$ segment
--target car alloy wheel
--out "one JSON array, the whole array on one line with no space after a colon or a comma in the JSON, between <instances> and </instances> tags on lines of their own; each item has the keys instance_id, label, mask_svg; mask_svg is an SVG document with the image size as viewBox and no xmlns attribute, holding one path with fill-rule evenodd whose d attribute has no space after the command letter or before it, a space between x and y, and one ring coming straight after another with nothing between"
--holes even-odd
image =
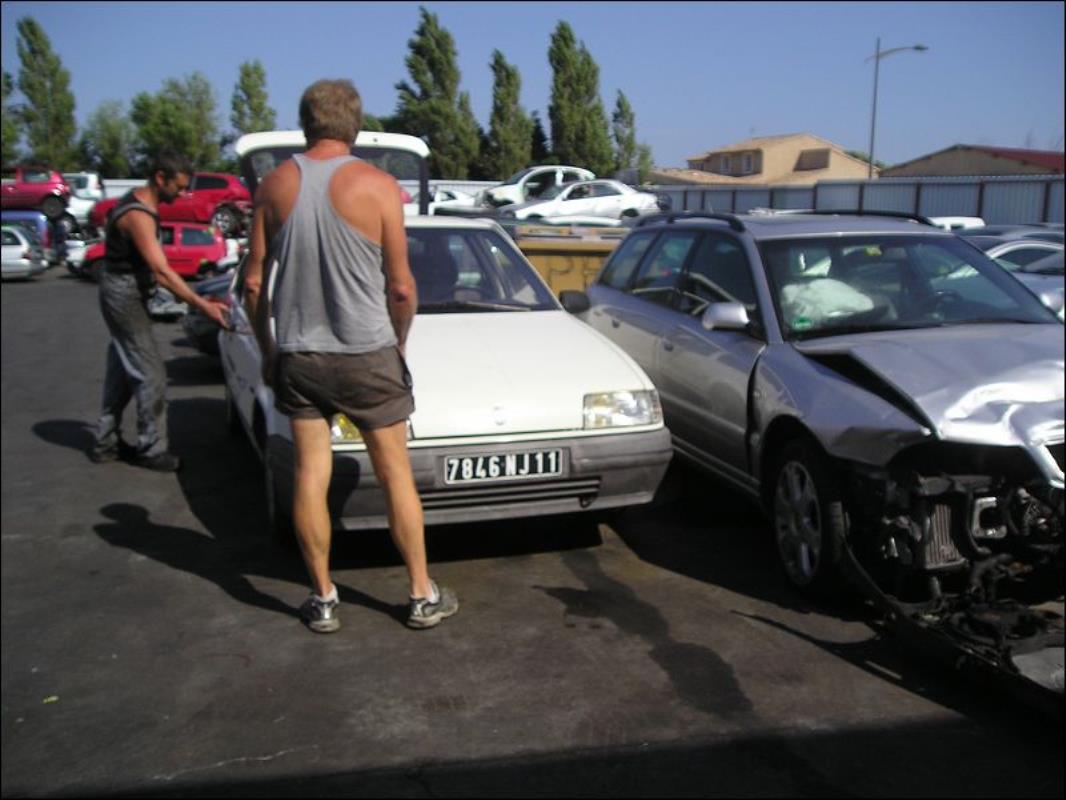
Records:
<instances>
[{"instance_id":1,"label":"car alloy wheel","mask_svg":"<svg viewBox=\"0 0 1066 800\"><path fill-rule=\"evenodd\" d=\"M840 590L842 583L838 569L846 538L846 519L838 485L827 460L813 443L803 440L794 440L783 449L773 483L772 509L774 535L778 557L787 578L796 589L812 595L825 595Z\"/></svg>"}]
</instances>

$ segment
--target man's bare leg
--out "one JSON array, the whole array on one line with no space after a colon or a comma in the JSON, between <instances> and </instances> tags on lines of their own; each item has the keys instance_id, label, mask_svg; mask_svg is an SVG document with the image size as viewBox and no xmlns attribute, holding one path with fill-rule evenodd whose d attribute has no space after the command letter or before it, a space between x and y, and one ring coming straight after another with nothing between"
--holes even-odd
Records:
<instances>
[{"instance_id":1,"label":"man's bare leg","mask_svg":"<svg viewBox=\"0 0 1066 800\"><path fill-rule=\"evenodd\" d=\"M386 496L391 535L406 565L409 575L411 597L430 597L431 591L426 555L422 506L415 485L406 442L406 422L402 421L391 426L362 432L376 474Z\"/></svg>"},{"instance_id":2,"label":"man's bare leg","mask_svg":"<svg viewBox=\"0 0 1066 800\"><path fill-rule=\"evenodd\" d=\"M293 521L305 563L311 578L314 593L321 597L329 595L333 586L329 572L329 558L332 528L328 509L327 496L332 470L332 454L329 424L323 418L291 420L295 453L294 479Z\"/></svg>"}]
</instances>

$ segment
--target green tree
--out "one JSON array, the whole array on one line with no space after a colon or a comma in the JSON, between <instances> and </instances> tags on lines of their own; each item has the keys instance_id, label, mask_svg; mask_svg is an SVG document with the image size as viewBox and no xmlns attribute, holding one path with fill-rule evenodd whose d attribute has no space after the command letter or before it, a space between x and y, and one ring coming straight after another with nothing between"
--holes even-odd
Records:
<instances>
[{"instance_id":1,"label":"green tree","mask_svg":"<svg viewBox=\"0 0 1066 800\"><path fill-rule=\"evenodd\" d=\"M231 101L231 123L238 136L249 133L274 130L276 126L276 113L269 103L266 82L265 68L257 58L256 60L244 62L239 66L239 78L234 90Z\"/></svg>"},{"instance_id":2,"label":"green tree","mask_svg":"<svg viewBox=\"0 0 1066 800\"><path fill-rule=\"evenodd\" d=\"M60 170L76 167L76 154L75 145L76 125L74 113L75 99L70 89L70 74L62 65L60 58L52 49L50 41L43 29L32 17L24 17L17 21L17 50L21 65L18 77L18 87L26 101L19 110L33 160Z\"/></svg>"},{"instance_id":3,"label":"green tree","mask_svg":"<svg viewBox=\"0 0 1066 800\"><path fill-rule=\"evenodd\" d=\"M552 91L549 112L551 126L552 150L562 163L585 167L599 175L610 174L614 161L605 109L599 94L599 69L584 44L578 43L571 27L561 20L552 35L548 54L553 73Z\"/></svg>"},{"instance_id":4,"label":"green tree","mask_svg":"<svg viewBox=\"0 0 1066 800\"><path fill-rule=\"evenodd\" d=\"M420 22L412 39L408 41L409 53L404 61L412 79L395 84L400 96L394 120L397 130L427 139L431 151L430 168L434 177L465 178L478 157L477 123L469 109L469 98L465 91L461 97L458 91L460 78L454 41L450 33L440 25L437 16L420 7Z\"/></svg>"},{"instance_id":5,"label":"green tree","mask_svg":"<svg viewBox=\"0 0 1066 800\"><path fill-rule=\"evenodd\" d=\"M364 113L362 126L361 130L381 132L384 132L386 129L382 118L376 116L368 113Z\"/></svg>"},{"instance_id":6,"label":"green tree","mask_svg":"<svg viewBox=\"0 0 1066 800\"><path fill-rule=\"evenodd\" d=\"M124 112L120 101L112 100L101 103L91 114L79 139L78 149L81 163L85 168L98 172L106 178L120 178L130 176L133 172L136 132L130 119Z\"/></svg>"},{"instance_id":7,"label":"green tree","mask_svg":"<svg viewBox=\"0 0 1066 800\"><path fill-rule=\"evenodd\" d=\"M539 165L553 163L559 163L552 156L542 122L537 111L533 111L532 116L531 153L531 162L535 165Z\"/></svg>"},{"instance_id":8,"label":"green tree","mask_svg":"<svg viewBox=\"0 0 1066 800\"><path fill-rule=\"evenodd\" d=\"M615 146L615 171L630 169L636 166L638 144L636 138L635 114L630 103L623 92L619 90L617 94L616 104L612 119L612 130Z\"/></svg>"},{"instance_id":9,"label":"green tree","mask_svg":"<svg viewBox=\"0 0 1066 800\"><path fill-rule=\"evenodd\" d=\"M532 145L533 121L519 104L521 79L517 68L509 64L499 50L494 50L490 67L494 76L493 103L486 146L483 151L485 172L496 179L502 180L530 163Z\"/></svg>"},{"instance_id":10,"label":"green tree","mask_svg":"<svg viewBox=\"0 0 1066 800\"><path fill-rule=\"evenodd\" d=\"M19 141L21 137L21 129L20 120L16 110L9 105L8 101L14 90L14 79L10 73L3 71L2 76L2 106L0 106L0 121L2 121L2 164L7 165L16 163L20 157Z\"/></svg>"},{"instance_id":11,"label":"green tree","mask_svg":"<svg viewBox=\"0 0 1066 800\"><path fill-rule=\"evenodd\" d=\"M864 151L856 150L846 150L845 153L851 156L866 163L870 162L870 155ZM884 161L879 160L875 160L873 165L879 169L882 169L888 166Z\"/></svg>"},{"instance_id":12,"label":"green tree","mask_svg":"<svg viewBox=\"0 0 1066 800\"><path fill-rule=\"evenodd\" d=\"M198 169L209 169L220 165L222 139L219 133L214 95L211 85L201 73L195 72L182 80L170 78L165 81L162 89L154 95L144 92L138 94L132 99L130 116L137 130L138 168L143 172L153 157L162 149L173 149L189 158Z\"/></svg>"},{"instance_id":13,"label":"green tree","mask_svg":"<svg viewBox=\"0 0 1066 800\"><path fill-rule=\"evenodd\" d=\"M644 184L647 182L649 174L654 167L651 147L645 143L641 143L637 149L637 183Z\"/></svg>"}]
</instances>

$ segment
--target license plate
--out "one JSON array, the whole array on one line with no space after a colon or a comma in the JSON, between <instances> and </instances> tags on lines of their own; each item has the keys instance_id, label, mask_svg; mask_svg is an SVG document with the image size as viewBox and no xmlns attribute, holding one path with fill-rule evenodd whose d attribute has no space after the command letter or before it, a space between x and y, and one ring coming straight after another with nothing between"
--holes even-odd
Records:
<instances>
[{"instance_id":1,"label":"license plate","mask_svg":"<svg viewBox=\"0 0 1066 800\"><path fill-rule=\"evenodd\" d=\"M482 482L554 477L563 475L563 454L561 449L552 449L509 453L448 457L444 458L444 484L465 484Z\"/></svg>"}]
</instances>

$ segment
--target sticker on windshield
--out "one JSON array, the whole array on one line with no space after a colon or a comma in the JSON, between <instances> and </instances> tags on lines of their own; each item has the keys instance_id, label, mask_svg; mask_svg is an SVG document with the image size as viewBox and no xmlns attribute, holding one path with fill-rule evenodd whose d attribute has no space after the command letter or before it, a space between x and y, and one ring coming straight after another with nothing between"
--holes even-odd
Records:
<instances>
[{"instance_id":1,"label":"sticker on windshield","mask_svg":"<svg viewBox=\"0 0 1066 800\"><path fill-rule=\"evenodd\" d=\"M796 316L791 323L791 328L796 331L804 331L809 330L814 326L810 318L803 316Z\"/></svg>"}]
</instances>

